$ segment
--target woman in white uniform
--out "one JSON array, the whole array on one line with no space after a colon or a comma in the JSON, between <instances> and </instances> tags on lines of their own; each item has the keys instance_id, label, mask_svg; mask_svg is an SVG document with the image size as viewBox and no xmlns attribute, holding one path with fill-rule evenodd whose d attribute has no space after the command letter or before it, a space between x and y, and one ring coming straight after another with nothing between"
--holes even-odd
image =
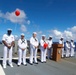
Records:
<instances>
[{"instance_id":1,"label":"woman in white uniform","mask_svg":"<svg viewBox=\"0 0 76 75\"><path fill-rule=\"evenodd\" d=\"M44 44L47 43L45 36L46 35L42 35L42 37L40 41L40 45L41 55L41 61L42 63L46 63L46 58L47 48L48 47L44 48Z\"/></svg>"}]
</instances>

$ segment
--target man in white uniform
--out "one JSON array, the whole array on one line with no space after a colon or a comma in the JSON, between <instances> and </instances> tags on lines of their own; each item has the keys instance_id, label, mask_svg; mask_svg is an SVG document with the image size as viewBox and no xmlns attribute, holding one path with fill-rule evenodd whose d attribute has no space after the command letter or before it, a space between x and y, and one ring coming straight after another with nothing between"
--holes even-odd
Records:
<instances>
[{"instance_id":1,"label":"man in white uniform","mask_svg":"<svg viewBox=\"0 0 76 75\"><path fill-rule=\"evenodd\" d=\"M61 57L63 58L64 56L64 40L62 36L59 41L59 44L63 44L62 53Z\"/></svg>"},{"instance_id":2,"label":"man in white uniform","mask_svg":"<svg viewBox=\"0 0 76 75\"><path fill-rule=\"evenodd\" d=\"M70 44L68 40L67 40L65 44L66 56L67 57L71 56L70 55Z\"/></svg>"},{"instance_id":3,"label":"man in white uniform","mask_svg":"<svg viewBox=\"0 0 76 75\"><path fill-rule=\"evenodd\" d=\"M8 64L12 67L13 67L12 62L12 49L14 45L14 37L11 33L13 32L11 31L13 30L9 29L7 30L7 34L4 34L2 39L3 45L4 43L4 48L3 61L3 68L7 68L6 67L7 62L6 64L7 61L7 53L9 53L9 60Z\"/></svg>"},{"instance_id":4,"label":"man in white uniform","mask_svg":"<svg viewBox=\"0 0 76 75\"><path fill-rule=\"evenodd\" d=\"M42 35L42 37L40 41L40 45L41 55L41 61L42 63L46 63L46 58L47 48L44 48L44 44L47 43L45 36L46 35Z\"/></svg>"},{"instance_id":5,"label":"man in white uniform","mask_svg":"<svg viewBox=\"0 0 76 75\"><path fill-rule=\"evenodd\" d=\"M52 47L53 42L52 41L52 36L49 36L48 43L48 50L47 48L48 57L47 55L48 59L51 59L51 55Z\"/></svg>"},{"instance_id":6,"label":"man in white uniform","mask_svg":"<svg viewBox=\"0 0 76 75\"><path fill-rule=\"evenodd\" d=\"M75 53L74 52L75 47L74 40L72 39L70 44L71 48L71 54L70 52L71 57L74 56Z\"/></svg>"},{"instance_id":7,"label":"man in white uniform","mask_svg":"<svg viewBox=\"0 0 76 75\"><path fill-rule=\"evenodd\" d=\"M38 64L37 59L37 51L39 44L38 40L36 36L37 36L37 33L35 32L33 32L33 35L30 39L30 64L33 65L33 54L34 56L34 63L37 64Z\"/></svg>"},{"instance_id":8,"label":"man in white uniform","mask_svg":"<svg viewBox=\"0 0 76 75\"><path fill-rule=\"evenodd\" d=\"M26 61L26 56L27 44L27 39L26 41L25 36L22 32L21 37L18 41L18 45L19 49L18 52L19 56L18 61L18 66L20 66L23 61L23 66L24 65L27 66ZM22 59L23 57L23 60Z\"/></svg>"}]
</instances>

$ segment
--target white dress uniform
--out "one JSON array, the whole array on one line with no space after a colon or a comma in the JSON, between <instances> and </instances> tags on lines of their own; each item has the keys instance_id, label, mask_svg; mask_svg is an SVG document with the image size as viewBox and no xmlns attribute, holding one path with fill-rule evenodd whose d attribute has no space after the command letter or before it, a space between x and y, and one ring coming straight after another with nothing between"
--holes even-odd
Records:
<instances>
[{"instance_id":1,"label":"white dress uniform","mask_svg":"<svg viewBox=\"0 0 76 75\"><path fill-rule=\"evenodd\" d=\"M70 44L66 42L65 47L66 53L66 57L69 57L70 53Z\"/></svg>"},{"instance_id":2,"label":"white dress uniform","mask_svg":"<svg viewBox=\"0 0 76 75\"><path fill-rule=\"evenodd\" d=\"M19 56L18 61L18 65L21 65L22 61L22 57L23 59L23 64L26 65L26 54L27 44L27 40L25 39L19 39L18 41L18 45L19 49L18 52ZM26 50L21 50L24 48Z\"/></svg>"},{"instance_id":3,"label":"white dress uniform","mask_svg":"<svg viewBox=\"0 0 76 75\"><path fill-rule=\"evenodd\" d=\"M7 57L7 53L9 53L9 62L8 62L11 67L13 67L12 64L12 48L14 47L9 48L11 49L6 48L8 47L4 45L4 49L3 60L3 66L6 66ZM12 41L14 41L14 36L12 34L9 36L6 34L4 34L2 40L3 41L4 41L9 45L11 45Z\"/></svg>"},{"instance_id":4,"label":"white dress uniform","mask_svg":"<svg viewBox=\"0 0 76 75\"><path fill-rule=\"evenodd\" d=\"M65 53L64 50L64 41L60 40L59 39L59 44L63 44L62 53L61 57L62 56L63 58Z\"/></svg>"},{"instance_id":5,"label":"white dress uniform","mask_svg":"<svg viewBox=\"0 0 76 75\"><path fill-rule=\"evenodd\" d=\"M74 52L75 47L74 42L72 42L70 43L71 49L71 51L70 55L73 56L74 56L75 53Z\"/></svg>"},{"instance_id":6,"label":"white dress uniform","mask_svg":"<svg viewBox=\"0 0 76 75\"><path fill-rule=\"evenodd\" d=\"M47 41L46 40L42 40L41 38L40 42L40 46L41 54L41 62L46 62L46 58L47 48L45 50L43 46L46 41L47 44Z\"/></svg>"},{"instance_id":7,"label":"white dress uniform","mask_svg":"<svg viewBox=\"0 0 76 75\"><path fill-rule=\"evenodd\" d=\"M31 37L30 40L30 62L32 65L33 61L33 54L34 56L34 62L37 63L37 48L34 47L39 45L38 39L33 37Z\"/></svg>"},{"instance_id":8,"label":"white dress uniform","mask_svg":"<svg viewBox=\"0 0 76 75\"><path fill-rule=\"evenodd\" d=\"M48 55L48 59L52 57L51 56L52 46L53 43L52 40L48 40L48 47L49 49L47 51Z\"/></svg>"}]
</instances>

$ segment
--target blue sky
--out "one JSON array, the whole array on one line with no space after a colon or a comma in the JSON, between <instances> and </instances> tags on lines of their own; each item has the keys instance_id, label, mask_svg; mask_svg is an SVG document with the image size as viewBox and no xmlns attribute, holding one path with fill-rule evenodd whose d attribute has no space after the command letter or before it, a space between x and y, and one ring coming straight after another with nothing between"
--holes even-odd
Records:
<instances>
[{"instance_id":1,"label":"blue sky","mask_svg":"<svg viewBox=\"0 0 76 75\"><path fill-rule=\"evenodd\" d=\"M36 31L38 34L38 38L40 38L42 34L44 34L48 37L50 35L52 35L54 38L54 40L57 39L62 36L65 37L67 38L65 39L73 38L73 39L76 39L75 37L74 38L73 37L74 36L75 36L75 35L76 29L76 0L0 0L0 39L1 39L3 34L7 32L5 31L9 28L11 28L13 30L13 34L19 36L20 36L21 33L25 33L26 39L29 39L31 36L33 31ZM19 9L21 13L20 17L13 17L14 13L16 9ZM15 19L17 18L17 20L15 23Z\"/></svg>"}]
</instances>

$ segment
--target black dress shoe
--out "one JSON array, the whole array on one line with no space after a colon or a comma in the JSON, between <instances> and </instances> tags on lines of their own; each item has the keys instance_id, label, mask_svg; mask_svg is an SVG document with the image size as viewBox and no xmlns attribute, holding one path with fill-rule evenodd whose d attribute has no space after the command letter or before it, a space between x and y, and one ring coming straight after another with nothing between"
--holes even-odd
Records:
<instances>
[{"instance_id":1,"label":"black dress shoe","mask_svg":"<svg viewBox=\"0 0 76 75\"><path fill-rule=\"evenodd\" d=\"M39 64L37 62L34 64Z\"/></svg>"},{"instance_id":2,"label":"black dress shoe","mask_svg":"<svg viewBox=\"0 0 76 75\"><path fill-rule=\"evenodd\" d=\"M40 62L43 63L45 62Z\"/></svg>"},{"instance_id":3,"label":"black dress shoe","mask_svg":"<svg viewBox=\"0 0 76 75\"><path fill-rule=\"evenodd\" d=\"M27 66L27 64L24 64L24 66Z\"/></svg>"},{"instance_id":4,"label":"black dress shoe","mask_svg":"<svg viewBox=\"0 0 76 75\"><path fill-rule=\"evenodd\" d=\"M21 65L16 65L19 67Z\"/></svg>"},{"instance_id":5,"label":"black dress shoe","mask_svg":"<svg viewBox=\"0 0 76 75\"><path fill-rule=\"evenodd\" d=\"M43 62L46 63L46 61Z\"/></svg>"},{"instance_id":6,"label":"black dress shoe","mask_svg":"<svg viewBox=\"0 0 76 75\"><path fill-rule=\"evenodd\" d=\"M30 65L33 65L31 62Z\"/></svg>"}]
</instances>

